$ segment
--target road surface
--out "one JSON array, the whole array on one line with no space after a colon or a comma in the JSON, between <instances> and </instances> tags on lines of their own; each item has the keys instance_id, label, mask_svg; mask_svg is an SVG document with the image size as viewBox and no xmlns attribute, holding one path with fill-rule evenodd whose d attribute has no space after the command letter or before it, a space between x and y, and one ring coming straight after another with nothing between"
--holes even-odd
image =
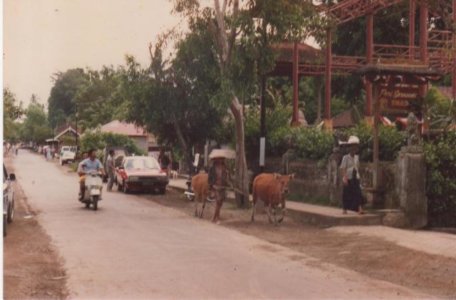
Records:
<instances>
[{"instance_id":1,"label":"road surface","mask_svg":"<svg viewBox=\"0 0 456 300\"><path fill-rule=\"evenodd\" d=\"M90 299L146 299L157 298L164 299L261 299L265 298L286 299L313 299L332 298L381 299L429 297L393 284L368 278L352 271L340 268L305 256L301 253L204 221L191 218L179 211L161 206L138 195L125 195L118 192L105 192L98 211L87 210L77 200L78 187L77 176L35 154L23 151L14 162L17 176L30 205L39 212L38 219L51 238L64 262L71 298Z\"/></svg>"}]
</instances>

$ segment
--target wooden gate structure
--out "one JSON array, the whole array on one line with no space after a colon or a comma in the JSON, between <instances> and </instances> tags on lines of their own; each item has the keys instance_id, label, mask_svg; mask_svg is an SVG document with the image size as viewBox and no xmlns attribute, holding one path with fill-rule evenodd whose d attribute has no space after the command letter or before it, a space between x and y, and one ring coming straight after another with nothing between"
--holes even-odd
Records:
<instances>
[{"instance_id":1,"label":"wooden gate structure","mask_svg":"<svg viewBox=\"0 0 456 300\"><path fill-rule=\"evenodd\" d=\"M298 85L300 76L325 76L325 92L324 121L327 128L332 128L331 104L331 84L333 75L349 75L368 65L397 66L427 68L443 75L452 74L452 91L453 99L456 99L456 34L452 31L456 29L456 0L344 0L336 4L330 5L320 5L316 8L334 21L337 26L361 17L366 18L366 56L340 56L332 52L332 34L331 29L327 30L326 43L327 47L322 51L302 43L283 43L276 46L279 52L275 68L271 75L286 76L291 76L293 80L293 108L292 125L299 125L298 96ZM379 11L398 4L408 1L409 9L409 45L387 45L374 43L374 16ZM428 30L428 20L430 15L434 15L451 20L451 25L443 30ZM372 81L365 80L366 97L365 116L372 119L373 115L373 90ZM415 44L416 13L419 7L419 41L419 45ZM423 90L427 87L424 83Z\"/></svg>"}]
</instances>

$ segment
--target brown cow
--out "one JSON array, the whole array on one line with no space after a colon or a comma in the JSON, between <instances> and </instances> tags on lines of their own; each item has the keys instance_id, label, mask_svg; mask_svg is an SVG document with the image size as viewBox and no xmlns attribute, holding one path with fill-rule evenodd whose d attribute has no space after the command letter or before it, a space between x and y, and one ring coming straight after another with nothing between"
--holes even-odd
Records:
<instances>
[{"instance_id":1,"label":"brown cow","mask_svg":"<svg viewBox=\"0 0 456 300\"><path fill-rule=\"evenodd\" d=\"M289 181L294 178L294 174L288 175L282 175L275 173L262 173L257 176L254 180L253 185L253 203L251 220L253 223L256 208L256 204L258 200L264 201L265 207L268 206L267 212L269 221L272 223L271 213L271 209L274 208L274 224L280 223L283 219L285 215L286 210L285 201L286 194L288 193L288 189ZM280 203L282 207L282 217L277 220L276 217L276 208Z\"/></svg>"},{"instance_id":2,"label":"brown cow","mask_svg":"<svg viewBox=\"0 0 456 300\"><path fill-rule=\"evenodd\" d=\"M192 188L195 195L195 216L202 218L204 209L205 207L209 191L208 180L208 174L206 173L200 173L192 177ZM200 213L198 213L198 208L200 200L202 203L202 208Z\"/></svg>"}]
</instances>

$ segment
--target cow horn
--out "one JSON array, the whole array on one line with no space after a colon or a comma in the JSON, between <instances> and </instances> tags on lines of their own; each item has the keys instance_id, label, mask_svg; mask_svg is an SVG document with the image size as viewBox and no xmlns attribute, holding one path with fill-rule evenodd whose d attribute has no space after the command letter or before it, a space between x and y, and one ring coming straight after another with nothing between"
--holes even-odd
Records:
<instances>
[{"instance_id":1,"label":"cow horn","mask_svg":"<svg viewBox=\"0 0 456 300\"><path fill-rule=\"evenodd\" d=\"M282 176L278 173L274 173L274 179L277 179L281 177Z\"/></svg>"},{"instance_id":2,"label":"cow horn","mask_svg":"<svg viewBox=\"0 0 456 300\"><path fill-rule=\"evenodd\" d=\"M295 173L291 173L293 174L290 174L290 179L294 179L295 175Z\"/></svg>"}]
</instances>

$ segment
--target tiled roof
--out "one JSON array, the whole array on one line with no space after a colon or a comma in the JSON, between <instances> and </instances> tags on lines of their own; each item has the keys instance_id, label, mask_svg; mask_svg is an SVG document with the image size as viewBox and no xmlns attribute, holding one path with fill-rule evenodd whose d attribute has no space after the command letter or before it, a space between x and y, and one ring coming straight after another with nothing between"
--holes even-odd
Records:
<instances>
[{"instance_id":1,"label":"tiled roof","mask_svg":"<svg viewBox=\"0 0 456 300\"><path fill-rule=\"evenodd\" d=\"M102 132L109 132L113 133L126 135L132 137L146 137L147 133L144 128L140 127L137 126L131 123L121 122L117 120L115 120L102 126L101 129Z\"/></svg>"}]
</instances>

